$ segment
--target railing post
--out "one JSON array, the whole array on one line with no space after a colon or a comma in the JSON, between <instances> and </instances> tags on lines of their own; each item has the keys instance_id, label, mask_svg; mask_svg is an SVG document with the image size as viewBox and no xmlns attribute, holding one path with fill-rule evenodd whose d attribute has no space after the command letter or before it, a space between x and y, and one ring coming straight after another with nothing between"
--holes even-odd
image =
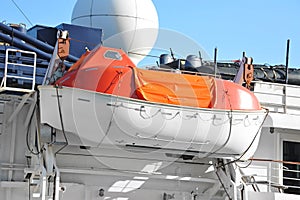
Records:
<instances>
[{"instance_id":1,"label":"railing post","mask_svg":"<svg viewBox=\"0 0 300 200\"><path fill-rule=\"evenodd\" d=\"M278 169L279 169L278 172L278 183L281 185L283 185L283 180L284 176L283 178L284 168L283 163L279 163L278 166L279 166Z\"/></svg>"},{"instance_id":2,"label":"railing post","mask_svg":"<svg viewBox=\"0 0 300 200\"><path fill-rule=\"evenodd\" d=\"M268 192L271 192L271 188L272 174L272 164L270 161L268 164L268 172L267 176L268 182Z\"/></svg>"}]
</instances>

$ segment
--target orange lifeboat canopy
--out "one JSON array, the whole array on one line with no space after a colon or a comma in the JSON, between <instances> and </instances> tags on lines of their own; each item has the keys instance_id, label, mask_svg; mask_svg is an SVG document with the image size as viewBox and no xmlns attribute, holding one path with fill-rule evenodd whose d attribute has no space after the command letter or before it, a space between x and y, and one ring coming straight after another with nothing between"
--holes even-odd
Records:
<instances>
[{"instance_id":1,"label":"orange lifeboat canopy","mask_svg":"<svg viewBox=\"0 0 300 200\"><path fill-rule=\"evenodd\" d=\"M260 110L261 106L253 93L242 86L226 80L218 79L208 76L201 76L162 71L141 69L137 68L125 53L120 49L116 49L100 46L89 53L83 55L78 62L74 64L66 74L61 78L55 84L103 93L121 96L131 98L135 98L151 102L200 108L210 108L232 110Z\"/></svg>"}]
</instances>

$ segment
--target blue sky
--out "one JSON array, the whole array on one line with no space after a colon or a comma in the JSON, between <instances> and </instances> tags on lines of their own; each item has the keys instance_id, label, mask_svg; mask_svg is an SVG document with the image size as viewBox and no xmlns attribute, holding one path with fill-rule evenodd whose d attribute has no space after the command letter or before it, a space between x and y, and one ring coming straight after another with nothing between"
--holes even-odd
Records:
<instances>
[{"instance_id":1,"label":"blue sky","mask_svg":"<svg viewBox=\"0 0 300 200\"><path fill-rule=\"evenodd\" d=\"M254 63L285 64L286 39L291 39L290 57L290 67L300 67L300 0L289 0L285 1L279 0L231 0L225 1L209 0L153 0L159 16L160 27L176 31L196 41L212 58L214 47L218 47L218 60L226 60L239 59L243 51L254 58ZM40 24L44 25L55 26L63 22L70 23L71 13L76 0L53 0L49 1L43 0L14 0L30 20L32 24ZM0 21L6 20L7 23L26 23L28 28L32 26L30 24L14 5L12 0L2 0L1 9Z\"/></svg>"}]
</instances>

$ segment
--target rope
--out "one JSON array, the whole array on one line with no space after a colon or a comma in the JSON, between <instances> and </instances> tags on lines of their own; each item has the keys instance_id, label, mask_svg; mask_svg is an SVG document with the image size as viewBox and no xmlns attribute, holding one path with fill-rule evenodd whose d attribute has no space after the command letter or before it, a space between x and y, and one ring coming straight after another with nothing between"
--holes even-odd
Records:
<instances>
[{"instance_id":1,"label":"rope","mask_svg":"<svg viewBox=\"0 0 300 200\"><path fill-rule=\"evenodd\" d=\"M146 112L145 109L144 105L143 107L142 105L139 111L140 111L140 117L142 117L144 119L150 119L154 117L159 113L161 112L161 109L160 109L154 113L154 114L149 116ZM144 114L148 116L144 117L142 114L142 113L146 113Z\"/></svg>"},{"instance_id":2,"label":"rope","mask_svg":"<svg viewBox=\"0 0 300 200\"><path fill-rule=\"evenodd\" d=\"M224 94L228 96L228 100L230 107L230 112L228 112L229 124L229 130L227 138L224 144L214 151L207 154L204 158L206 158L216 153L225 147L229 141L232 133L232 126L233 114L232 114L233 112L232 107L228 93L228 91L223 91L226 93Z\"/></svg>"},{"instance_id":3,"label":"rope","mask_svg":"<svg viewBox=\"0 0 300 200\"><path fill-rule=\"evenodd\" d=\"M265 109L267 113L264 118L253 139L247 149L242 153L240 157L236 159L225 164L223 165L226 165L238 162L239 161L241 161L241 159L249 150L253 144L260 131L260 130L262 127L269 113L269 110L267 108L263 108Z\"/></svg>"},{"instance_id":4,"label":"rope","mask_svg":"<svg viewBox=\"0 0 300 200\"><path fill-rule=\"evenodd\" d=\"M62 131L66 144L61 147L55 154L55 155L57 154L62 150L68 145L68 139L67 139L65 131L64 126L63 120L61 107L59 94L58 89L58 85L55 86L56 90L57 102L58 106L59 114L61 125Z\"/></svg>"},{"instance_id":5,"label":"rope","mask_svg":"<svg viewBox=\"0 0 300 200\"><path fill-rule=\"evenodd\" d=\"M120 78L121 80L121 74L123 74L123 72L121 71L117 71L118 83L117 93L116 96L116 100L114 104L114 106L112 103L113 109L112 114L107 128L105 132L104 136L101 140L97 146L98 149L99 147L107 136L111 127L115 113L116 108L118 107L117 104L119 99L119 95L121 83ZM114 81L115 77L114 79L111 81Z\"/></svg>"},{"instance_id":6,"label":"rope","mask_svg":"<svg viewBox=\"0 0 300 200\"><path fill-rule=\"evenodd\" d=\"M31 26L35 26L33 24L25 14L22 10L17 4L14 0L11 0L16 7L21 13L30 24Z\"/></svg>"},{"instance_id":7,"label":"rope","mask_svg":"<svg viewBox=\"0 0 300 200\"><path fill-rule=\"evenodd\" d=\"M96 45L94 46L98 45L98 44L85 41L79 40L74 38L70 38L69 36L69 39L74 41L77 42L83 43L85 44Z\"/></svg>"},{"instance_id":8,"label":"rope","mask_svg":"<svg viewBox=\"0 0 300 200\"><path fill-rule=\"evenodd\" d=\"M110 83L110 84L103 93L108 93L106 92L110 89L113 84L115 84L115 81L119 81L120 80L120 76L122 73L123 72L116 71L117 73L113 79ZM118 92L119 94L119 91Z\"/></svg>"},{"instance_id":9,"label":"rope","mask_svg":"<svg viewBox=\"0 0 300 200\"><path fill-rule=\"evenodd\" d=\"M161 108L157 110L154 114L150 115L146 113L145 106L140 106L140 108L137 108L126 106L122 103L118 104L120 105L112 104L106 104L109 106L113 106L117 108L124 108L140 112L140 116L144 119L150 119L156 116L160 113L161 115L165 116L169 115L170 116L173 114L171 113L163 112ZM181 116L183 120L190 120L198 118L196 117L198 116L200 120L207 122L210 121L214 121L217 119L216 116L206 119L202 118L200 114L197 112L194 113L190 115L182 115L182 112L178 111L170 118L163 117L167 120L171 120L173 119L177 116ZM214 122L215 127L216 126L219 126L224 124L228 122L226 121L230 121L230 117L229 120L225 120L223 124L223 122L218 124ZM243 122L240 122L235 124L231 123L234 125L242 123ZM246 117L245 117L244 121L248 118Z\"/></svg>"},{"instance_id":10,"label":"rope","mask_svg":"<svg viewBox=\"0 0 300 200\"><path fill-rule=\"evenodd\" d=\"M262 127L269 113L269 110L267 108L263 108L265 109L267 113L264 118L259 128L258 129L258 130L255 135L255 136L248 147L238 159L239 160L247 153L253 144L260 131L260 130Z\"/></svg>"},{"instance_id":11,"label":"rope","mask_svg":"<svg viewBox=\"0 0 300 200\"><path fill-rule=\"evenodd\" d=\"M151 57L156 58L160 58L160 56L156 56L152 55L139 53L133 52L126 52L129 54L137 55L145 57Z\"/></svg>"},{"instance_id":12,"label":"rope","mask_svg":"<svg viewBox=\"0 0 300 200\"><path fill-rule=\"evenodd\" d=\"M33 111L30 117L30 124L29 122L26 134L26 144L27 148L30 152L31 153L34 155L39 155L41 152L42 151L37 148L37 152L34 152L33 149L30 148L29 141L29 130L31 126L32 121L35 111L37 104L35 104Z\"/></svg>"}]
</instances>

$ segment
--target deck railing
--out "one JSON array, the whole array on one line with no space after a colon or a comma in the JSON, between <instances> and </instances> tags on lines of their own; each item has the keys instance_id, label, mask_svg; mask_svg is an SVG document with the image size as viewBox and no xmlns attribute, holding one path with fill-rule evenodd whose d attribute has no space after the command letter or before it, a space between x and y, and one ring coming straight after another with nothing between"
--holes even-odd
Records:
<instances>
[{"instance_id":1,"label":"deck railing","mask_svg":"<svg viewBox=\"0 0 300 200\"><path fill-rule=\"evenodd\" d=\"M300 162L281 161L277 160L256 159L252 159L248 162L251 162L251 166L242 170L243 174L242 178L246 186L252 188L253 191L260 192L276 192L293 193L300 194Z\"/></svg>"},{"instance_id":2,"label":"deck railing","mask_svg":"<svg viewBox=\"0 0 300 200\"><path fill-rule=\"evenodd\" d=\"M10 91L25 92L30 92L34 91L35 86L36 66L36 62L37 56L35 52L26 51L14 49L7 49L6 52L5 60L5 64L3 76L0 88L0 91L6 90ZM19 87L19 85L23 85L23 82L28 82L29 84L28 88ZM26 61L22 61L21 57L25 57L23 56L33 58L31 59Z\"/></svg>"},{"instance_id":3,"label":"deck railing","mask_svg":"<svg viewBox=\"0 0 300 200\"><path fill-rule=\"evenodd\" d=\"M254 93L260 101L261 105L267 108L272 112L288 114L291 114L300 115L300 86L283 84L268 82L254 82Z\"/></svg>"}]
</instances>

